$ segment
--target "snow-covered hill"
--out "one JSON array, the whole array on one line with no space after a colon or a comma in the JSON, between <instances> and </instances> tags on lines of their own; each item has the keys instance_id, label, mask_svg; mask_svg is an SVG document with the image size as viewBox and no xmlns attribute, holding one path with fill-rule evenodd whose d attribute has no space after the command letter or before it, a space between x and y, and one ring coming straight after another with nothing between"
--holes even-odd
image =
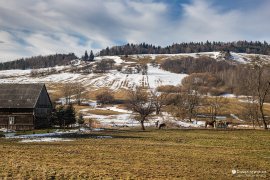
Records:
<instances>
[{"instance_id":1,"label":"snow-covered hill","mask_svg":"<svg viewBox=\"0 0 270 180\"><path fill-rule=\"evenodd\" d=\"M155 88L161 85L176 85L180 84L182 79L188 75L184 74L178 74L165 71L157 67L154 67L148 64L148 71L147 75L142 75L141 73L135 74L125 74L116 70L112 70L106 73L93 73L89 74L81 73L72 73L68 71L75 66L81 67L86 64L76 62L76 64L66 66L56 67L57 71L61 71L58 73L36 77L31 77L31 70L10 70L0 71L0 83L56 83L77 82L81 82L84 86L89 87L96 88L107 87L113 90L116 90L122 88L133 88L137 86L142 86L146 87ZM111 56L109 57L98 57L97 61L108 58L113 59L116 63L116 65L120 65L123 63L129 63L123 61L120 57L116 56ZM50 70L50 68L45 69L38 69L35 71L43 71Z\"/></svg>"},{"instance_id":2,"label":"snow-covered hill","mask_svg":"<svg viewBox=\"0 0 270 180\"><path fill-rule=\"evenodd\" d=\"M150 64L147 64L148 68L148 75L142 75L141 73L133 74L127 74L116 70L112 70L106 73L89 73L91 74L77 72L72 74L71 69L74 68L80 68L89 65L89 63L82 62L79 60L73 60L71 65L65 66L59 66L54 68L56 72L41 76L37 77L31 76L31 70L10 70L0 71L0 83L54 83L77 82L81 82L84 86L89 87L96 89L103 87L107 87L113 90L117 90L123 88L133 88L136 86L143 86L153 88L155 88L161 85L176 85L180 84L183 78L187 76L187 74L178 74L165 71L156 66L155 67ZM111 56L97 57L96 60L97 62L103 59L112 59L116 62L115 65L121 65L124 67L130 64L136 64L136 60L140 59L140 58L159 59L175 58L183 56L190 56L195 58L201 56L208 56L220 60L221 57L219 52L207 52L203 53L177 54L165 54L159 55L155 54L145 55L135 55L129 56L133 61L126 61L122 60L120 56ZM235 53L231 53L231 61L235 61L237 63L248 63L251 57L256 55ZM50 67L46 69L39 69L35 71L49 71ZM259 55L265 58L270 58L267 56Z\"/></svg>"},{"instance_id":3,"label":"snow-covered hill","mask_svg":"<svg viewBox=\"0 0 270 180\"><path fill-rule=\"evenodd\" d=\"M116 90L122 88L133 88L136 86L148 86L151 88L155 88L161 85L175 85L180 84L182 79L188 75L184 74L179 74L171 73L149 65L148 75L134 74L124 74L115 70L102 74L91 74L87 75L76 73L66 73L54 74L42 77L30 77L30 71L16 70L0 71L0 76L5 76L0 79L0 83L54 83L77 82L82 82L85 86L89 86L97 88L104 87L108 87L111 89ZM7 76L11 74L13 76Z\"/></svg>"}]
</instances>

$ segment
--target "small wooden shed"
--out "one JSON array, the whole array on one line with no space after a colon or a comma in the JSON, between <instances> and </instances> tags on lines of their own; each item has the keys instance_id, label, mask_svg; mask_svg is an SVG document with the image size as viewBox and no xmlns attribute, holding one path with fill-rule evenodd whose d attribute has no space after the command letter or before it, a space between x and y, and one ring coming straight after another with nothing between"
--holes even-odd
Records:
<instances>
[{"instance_id":1,"label":"small wooden shed","mask_svg":"<svg viewBox=\"0 0 270 180\"><path fill-rule=\"evenodd\" d=\"M46 89L45 84L0 84L0 128L3 128L15 130L29 130L41 128L46 128L50 126L51 115L53 107L48 93Z\"/></svg>"}]
</instances>

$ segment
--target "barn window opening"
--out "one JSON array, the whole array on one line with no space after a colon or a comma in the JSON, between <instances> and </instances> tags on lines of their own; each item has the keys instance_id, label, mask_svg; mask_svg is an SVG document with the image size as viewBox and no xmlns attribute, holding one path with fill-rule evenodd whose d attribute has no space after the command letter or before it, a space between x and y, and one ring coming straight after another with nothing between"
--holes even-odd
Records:
<instances>
[{"instance_id":1,"label":"barn window opening","mask_svg":"<svg viewBox=\"0 0 270 180\"><path fill-rule=\"evenodd\" d=\"M11 125L15 124L15 117L9 117L9 124Z\"/></svg>"}]
</instances>

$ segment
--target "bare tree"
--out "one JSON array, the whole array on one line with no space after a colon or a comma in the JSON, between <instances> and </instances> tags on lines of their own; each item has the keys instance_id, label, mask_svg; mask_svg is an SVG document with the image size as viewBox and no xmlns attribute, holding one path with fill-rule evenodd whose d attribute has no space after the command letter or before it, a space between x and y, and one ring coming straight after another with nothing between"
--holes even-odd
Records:
<instances>
[{"instance_id":1,"label":"bare tree","mask_svg":"<svg viewBox=\"0 0 270 180\"><path fill-rule=\"evenodd\" d=\"M248 96L252 96L252 97L255 101L253 102L257 102L258 109L257 110L259 115L259 119L260 119L264 127L264 129L268 129L267 125L267 121L265 116L264 105L266 100L270 93L270 70L269 65L266 64L264 60L258 57L257 57L253 59L251 66L247 67L249 68L249 72L247 78L247 90L248 90L246 94Z\"/></svg>"},{"instance_id":2,"label":"bare tree","mask_svg":"<svg viewBox=\"0 0 270 180\"><path fill-rule=\"evenodd\" d=\"M139 121L141 125L142 130L145 130L144 122L146 121L150 114L153 114L151 113L155 112L155 107L153 101L153 100L150 96L150 94L145 91L141 88L137 88L133 91L129 91L128 94L127 108L131 110L138 115L135 119Z\"/></svg>"},{"instance_id":3,"label":"bare tree","mask_svg":"<svg viewBox=\"0 0 270 180\"><path fill-rule=\"evenodd\" d=\"M74 87L75 87L74 83L65 83L63 87L63 89L65 100L65 104L71 104L71 100L73 94L74 96Z\"/></svg>"},{"instance_id":4,"label":"bare tree","mask_svg":"<svg viewBox=\"0 0 270 180\"><path fill-rule=\"evenodd\" d=\"M250 121L252 121L253 126L255 129L255 121L260 127L259 114L258 108L259 110L258 104L256 99L254 99L254 96L248 96L248 99L247 97L248 102L244 104L246 105L244 107L243 114L244 118Z\"/></svg>"},{"instance_id":5,"label":"bare tree","mask_svg":"<svg viewBox=\"0 0 270 180\"><path fill-rule=\"evenodd\" d=\"M170 104L173 106L172 109L176 117L181 117L179 118L184 119L188 118L190 122L192 119L197 117L198 111L201 101L201 96L198 92L195 87L193 88L192 89L190 85L188 88L184 87L179 88L177 93L173 95L173 99L171 98L170 97L171 101Z\"/></svg>"},{"instance_id":6,"label":"bare tree","mask_svg":"<svg viewBox=\"0 0 270 180\"><path fill-rule=\"evenodd\" d=\"M96 95L96 98L99 103L105 104L109 104L113 102L114 101L114 97L112 93L107 90L103 91Z\"/></svg>"},{"instance_id":7,"label":"bare tree","mask_svg":"<svg viewBox=\"0 0 270 180\"><path fill-rule=\"evenodd\" d=\"M83 92L86 90L82 83L75 83L74 86L74 94L78 105L81 105L82 97Z\"/></svg>"},{"instance_id":8,"label":"bare tree","mask_svg":"<svg viewBox=\"0 0 270 180\"><path fill-rule=\"evenodd\" d=\"M166 101L168 94L166 93L160 93L156 91L151 91L151 93L153 101L155 108L156 115L160 115L163 107L166 105Z\"/></svg>"},{"instance_id":9,"label":"bare tree","mask_svg":"<svg viewBox=\"0 0 270 180\"><path fill-rule=\"evenodd\" d=\"M222 107L223 107L228 103L227 99L226 99L222 97L216 96L214 97L209 97L206 99L205 100L205 104L209 114L210 114L211 118L211 120L215 122L216 120L217 115L220 115Z\"/></svg>"},{"instance_id":10,"label":"bare tree","mask_svg":"<svg viewBox=\"0 0 270 180\"><path fill-rule=\"evenodd\" d=\"M178 92L174 94L169 97L169 101L168 104L170 104L170 108L169 108L171 112L173 115L174 116L181 119L185 119L187 117L187 113L185 105L185 98L181 90L178 91Z\"/></svg>"},{"instance_id":11,"label":"bare tree","mask_svg":"<svg viewBox=\"0 0 270 180\"><path fill-rule=\"evenodd\" d=\"M198 108L200 104L200 100L201 100L199 93L195 90L190 90L192 89L185 91L184 95L185 105L187 113L188 118L191 123L192 119L192 118L196 118L198 113Z\"/></svg>"},{"instance_id":12,"label":"bare tree","mask_svg":"<svg viewBox=\"0 0 270 180\"><path fill-rule=\"evenodd\" d=\"M260 127L259 116L259 108L256 93L256 86L254 80L256 81L256 77L254 73L249 69L252 67L247 66L246 75L245 73L244 80L242 86L243 86L244 94L247 95L247 103L245 103L245 107L243 111L243 115L245 119L252 121L253 127L255 127L255 121Z\"/></svg>"}]
</instances>

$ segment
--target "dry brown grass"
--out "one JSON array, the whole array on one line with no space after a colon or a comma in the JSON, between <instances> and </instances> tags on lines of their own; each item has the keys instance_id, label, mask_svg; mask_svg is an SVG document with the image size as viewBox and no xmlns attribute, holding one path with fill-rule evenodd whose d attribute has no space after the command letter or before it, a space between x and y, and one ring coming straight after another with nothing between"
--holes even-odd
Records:
<instances>
[{"instance_id":1,"label":"dry brown grass","mask_svg":"<svg viewBox=\"0 0 270 180\"><path fill-rule=\"evenodd\" d=\"M96 100L96 96L101 92L103 91L107 91L111 92L115 99L119 100L123 100L127 99L127 90L125 89L120 89L116 91L113 91L108 88L103 87L105 88L100 88L97 90L87 90L89 91L85 93L85 96L87 99Z\"/></svg>"},{"instance_id":2,"label":"dry brown grass","mask_svg":"<svg viewBox=\"0 0 270 180\"><path fill-rule=\"evenodd\" d=\"M151 62L152 60L151 56L146 55L142 57L138 56L139 57L130 57L132 56L124 57L126 56L121 56L121 60L122 59L125 61L130 62L134 62L142 64L146 64Z\"/></svg>"},{"instance_id":3,"label":"dry brown grass","mask_svg":"<svg viewBox=\"0 0 270 180\"><path fill-rule=\"evenodd\" d=\"M189 57L191 56L183 55L177 55L171 56L161 55L157 55L155 59L158 64L160 64L164 61L168 59L173 60L181 59L184 58Z\"/></svg>"},{"instance_id":4,"label":"dry brown grass","mask_svg":"<svg viewBox=\"0 0 270 180\"><path fill-rule=\"evenodd\" d=\"M156 56L155 61L159 64L161 64L167 57L163 55L158 55L160 56Z\"/></svg>"},{"instance_id":5,"label":"dry brown grass","mask_svg":"<svg viewBox=\"0 0 270 180\"><path fill-rule=\"evenodd\" d=\"M253 170L267 171L269 179L270 165L270 131L264 131L251 130L227 131L205 130L152 130L144 132L135 130L119 131L108 131L100 132L97 135L111 135L115 138L109 139L101 139L83 138L75 139L71 142L37 143L21 143L16 140L4 139L0 139L0 179L102 179L100 178L111 179L233 179L232 169L243 170ZM246 179L249 177L242 177Z\"/></svg>"},{"instance_id":6,"label":"dry brown grass","mask_svg":"<svg viewBox=\"0 0 270 180\"><path fill-rule=\"evenodd\" d=\"M143 56L145 57L140 57L138 60L139 63L142 64L147 64L151 62L152 60L153 59L149 56Z\"/></svg>"},{"instance_id":7,"label":"dry brown grass","mask_svg":"<svg viewBox=\"0 0 270 180\"><path fill-rule=\"evenodd\" d=\"M58 100L60 98L64 97L64 84L60 83L49 83L45 85L47 86L46 87L50 96L51 100L54 101Z\"/></svg>"},{"instance_id":8,"label":"dry brown grass","mask_svg":"<svg viewBox=\"0 0 270 180\"><path fill-rule=\"evenodd\" d=\"M118 115L123 113L121 113L116 111L110 110L104 110L98 109L94 109L92 110L88 110L87 113L98 115L102 115L106 116L111 115Z\"/></svg>"}]
</instances>

